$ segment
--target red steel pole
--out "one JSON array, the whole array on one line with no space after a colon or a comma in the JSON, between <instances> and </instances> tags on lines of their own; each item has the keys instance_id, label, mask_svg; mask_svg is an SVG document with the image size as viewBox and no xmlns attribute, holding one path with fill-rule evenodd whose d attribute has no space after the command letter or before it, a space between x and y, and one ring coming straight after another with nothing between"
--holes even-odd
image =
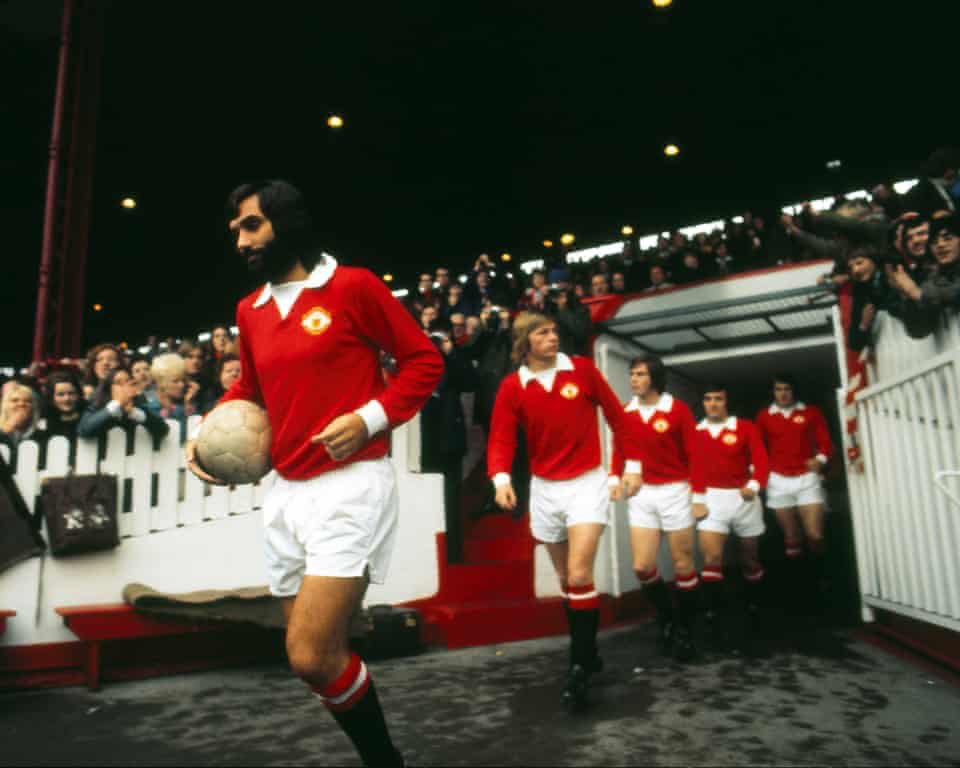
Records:
<instances>
[{"instance_id":1,"label":"red steel pole","mask_svg":"<svg viewBox=\"0 0 960 768\"><path fill-rule=\"evenodd\" d=\"M58 70L51 135L48 157L48 171L41 258L38 279L37 307L33 346L33 361L43 360L45 355L47 317L50 297L50 275L54 256L60 169L60 148L64 109L67 70L70 52L70 36L73 13L73 0L64 0L60 42Z\"/></svg>"}]
</instances>

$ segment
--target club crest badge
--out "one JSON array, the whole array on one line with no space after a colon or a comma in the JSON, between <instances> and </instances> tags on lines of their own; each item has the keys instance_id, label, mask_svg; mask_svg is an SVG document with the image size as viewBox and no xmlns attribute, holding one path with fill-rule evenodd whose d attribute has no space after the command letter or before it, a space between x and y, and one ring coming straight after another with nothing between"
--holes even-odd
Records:
<instances>
[{"instance_id":1,"label":"club crest badge","mask_svg":"<svg viewBox=\"0 0 960 768\"><path fill-rule=\"evenodd\" d=\"M798 414L793 417L792 421L796 424L804 424L805 422L805 417L802 415Z\"/></svg>"},{"instance_id":2,"label":"club crest badge","mask_svg":"<svg viewBox=\"0 0 960 768\"><path fill-rule=\"evenodd\" d=\"M579 389L577 385L571 382L569 382L562 387L560 391L561 396L569 400L575 399L579 393Z\"/></svg>"},{"instance_id":3,"label":"club crest badge","mask_svg":"<svg viewBox=\"0 0 960 768\"><path fill-rule=\"evenodd\" d=\"M659 433L664 433L669 430L670 424L666 419L662 418L658 418L653 424L655 431Z\"/></svg>"},{"instance_id":4,"label":"club crest badge","mask_svg":"<svg viewBox=\"0 0 960 768\"><path fill-rule=\"evenodd\" d=\"M736 445L738 441L736 434L728 433L723 436L722 441L725 445L730 446Z\"/></svg>"},{"instance_id":5,"label":"club crest badge","mask_svg":"<svg viewBox=\"0 0 960 768\"><path fill-rule=\"evenodd\" d=\"M329 327L332 321L329 313L322 307L317 306L311 309L304 314L301 320L301 325L308 334L318 336L324 333Z\"/></svg>"}]
</instances>

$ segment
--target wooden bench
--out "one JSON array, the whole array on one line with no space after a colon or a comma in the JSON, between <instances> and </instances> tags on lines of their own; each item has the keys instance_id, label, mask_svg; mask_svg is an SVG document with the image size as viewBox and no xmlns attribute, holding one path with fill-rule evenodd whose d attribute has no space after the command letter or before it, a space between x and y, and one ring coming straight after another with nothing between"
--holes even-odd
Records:
<instances>
[{"instance_id":1,"label":"wooden bench","mask_svg":"<svg viewBox=\"0 0 960 768\"><path fill-rule=\"evenodd\" d=\"M98 690L100 686L100 649L103 641L185 634L208 631L216 626L208 622L179 621L155 618L135 611L130 605L122 604L87 605L63 607L54 609L63 619L66 626L86 645L85 664L85 679L89 690Z\"/></svg>"},{"instance_id":2,"label":"wooden bench","mask_svg":"<svg viewBox=\"0 0 960 768\"><path fill-rule=\"evenodd\" d=\"M0 610L0 635L4 634L6 627L7 619L16 615L16 611L10 610Z\"/></svg>"}]
</instances>

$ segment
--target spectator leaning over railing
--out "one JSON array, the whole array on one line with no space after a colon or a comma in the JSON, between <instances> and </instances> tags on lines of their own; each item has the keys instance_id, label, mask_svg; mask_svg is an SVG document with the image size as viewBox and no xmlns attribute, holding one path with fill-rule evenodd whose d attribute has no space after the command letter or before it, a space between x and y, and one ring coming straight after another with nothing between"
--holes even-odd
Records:
<instances>
[{"instance_id":1,"label":"spectator leaning over railing","mask_svg":"<svg viewBox=\"0 0 960 768\"><path fill-rule=\"evenodd\" d=\"M891 287L882 268L882 251L873 244L855 245L847 252L846 263L852 282L852 302L848 340L848 345L851 350L859 352L872 343L871 331L877 312L884 310L893 315L901 314L900 303L895 291Z\"/></svg>"},{"instance_id":2,"label":"spectator leaning over railing","mask_svg":"<svg viewBox=\"0 0 960 768\"><path fill-rule=\"evenodd\" d=\"M153 387L153 382L151 374L151 361L144 355L136 354L131 357L128 363L133 377L138 387L138 391L142 394L146 395Z\"/></svg>"},{"instance_id":3,"label":"spectator leaning over railing","mask_svg":"<svg viewBox=\"0 0 960 768\"><path fill-rule=\"evenodd\" d=\"M100 453L104 454L106 433L114 426L121 426L126 430L128 438L128 454L131 448L134 430L137 425L143 425L153 437L155 448L170 429L164 420L149 410L145 398L138 393L136 384L128 368L121 366L110 371L100 383L86 411L81 417L78 427L78 435L83 438L100 438Z\"/></svg>"},{"instance_id":4,"label":"spectator leaning over railing","mask_svg":"<svg viewBox=\"0 0 960 768\"><path fill-rule=\"evenodd\" d=\"M15 466L15 456L18 445L24 440L33 436L37 429L39 416L35 393L31 388L18 382L12 382L5 386L0 404L0 444L7 444L11 450L11 464Z\"/></svg>"},{"instance_id":5,"label":"spectator leaning over railing","mask_svg":"<svg viewBox=\"0 0 960 768\"><path fill-rule=\"evenodd\" d=\"M93 347L87 354L86 358L85 375L82 383L83 395L85 399L89 400L101 381L106 377L109 372L119 366L123 358L120 349L111 343L102 343Z\"/></svg>"},{"instance_id":6,"label":"spectator leaning over railing","mask_svg":"<svg viewBox=\"0 0 960 768\"><path fill-rule=\"evenodd\" d=\"M581 355L585 354L592 328L592 322L589 310L576 298L574 290L551 290L546 314L555 321L560 345L560 351L568 355Z\"/></svg>"},{"instance_id":7,"label":"spectator leaning over railing","mask_svg":"<svg viewBox=\"0 0 960 768\"><path fill-rule=\"evenodd\" d=\"M45 466L47 442L51 437L62 436L69 440L69 464L74 465L77 435L80 418L87 406L80 394L80 387L73 373L65 371L56 371L47 378L44 390L44 399L43 418L40 423L40 434L38 438L41 448L41 466Z\"/></svg>"},{"instance_id":8,"label":"spectator leaning over railing","mask_svg":"<svg viewBox=\"0 0 960 768\"><path fill-rule=\"evenodd\" d=\"M928 272L920 285L901 264L891 265L887 268L887 278L890 284L903 297L902 314L907 331L913 338L921 338L934 332L943 311L960 311L960 230L957 213L945 217L935 218L930 222L930 248L935 264Z\"/></svg>"},{"instance_id":9,"label":"spectator leaning over railing","mask_svg":"<svg viewBox=\"0 0 960 768\"><path fill-rule=\"evenodd\" d=\"M205 414L214 408L219 400L241 375L241 365L239 356L229 352L222 355L217 364L216 380L207 393L205 398L201 403L200 412Z\"/></svg>"},{"instance_id":10,"label":"spectator leaning over railing","mask_svg":"<svg viewBox=\"0 0 960 768\"><path fill-rule=\"evenodd\" d=\"M155 404L148 405L151 411L161 418L176 420L180 425L180 442L185 442L187 431L187 420L198 411L198 403L204 402L200 388L196 381L188 378L185 371L185 360L176 354L170 353L157 356L154 360L150 371L155 382L158 410Z\"/></svg>"},{"instance_id":11,"label":"spectator leaning over railing","mask_svg":"<svg viewBox=\"0 0 960 768\"><path fill-rule=\"evenodd\" d=\"M672 288L675 285L668 281L665 268L659 264L652 264L649 269L649 285L641 292L646 293L651 293Z\"/></svg>"}]
</instances>

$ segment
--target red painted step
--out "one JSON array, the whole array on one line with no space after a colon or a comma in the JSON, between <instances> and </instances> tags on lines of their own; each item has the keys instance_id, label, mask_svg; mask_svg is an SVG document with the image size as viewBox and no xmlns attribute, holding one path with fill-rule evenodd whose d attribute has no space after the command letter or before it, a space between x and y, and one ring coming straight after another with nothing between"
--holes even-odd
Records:
<instances>
[{"instance_id":1,"label":"red painted step","mask_svg":"<svg viewBox=\"0 0 960 768\"><path fill-rule=\"evenodd\" d=\"M529 560L447 566L438 596L437 602L447 604L463 603L487 600L519 600L533 597L533 562Z\"/></svg>"},{"instance_id":2,"label":"red painted step","mask_svg":"<svg viewBox=\"0 0 960 768\"><path fill-rule=\"evenodd\" d=\"M531 538L509 537L498 537L469 539L464 542L465 563L472 564L499 561L532 561L534 543Z\"/></svg>"},{"instance_id":3,"label":"red painted step","mask_svg":"<svg viewBox=\"0 0 960 768\"><path fill-rule=\"evenodd\" d=\"M469 522L466 536L466 540L481 538L511 537L531 538L529 523L526 517L514 520L509 514L504 513L500 514L488 514Z\"/></svg>"}]
</instances>

